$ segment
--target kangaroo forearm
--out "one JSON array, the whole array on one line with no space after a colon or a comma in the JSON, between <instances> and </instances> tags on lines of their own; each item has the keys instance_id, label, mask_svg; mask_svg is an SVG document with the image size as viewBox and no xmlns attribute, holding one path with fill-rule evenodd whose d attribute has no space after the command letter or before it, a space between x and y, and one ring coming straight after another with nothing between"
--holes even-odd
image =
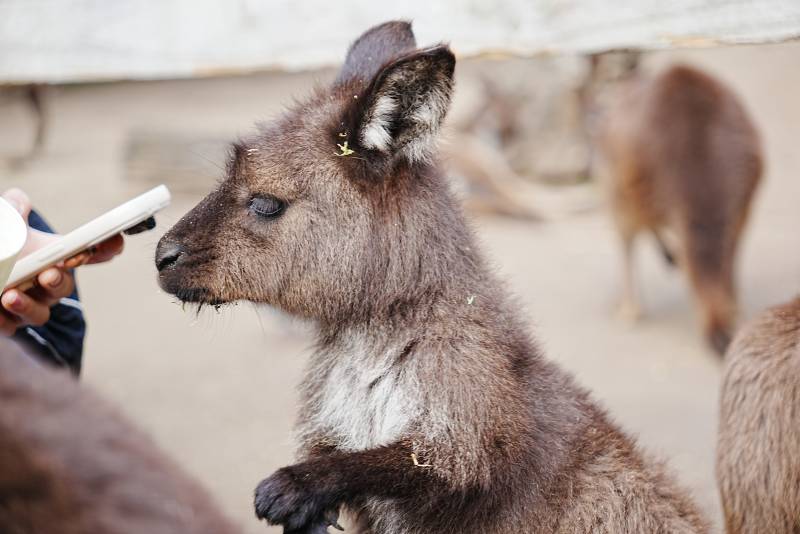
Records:
<instances>
[{"instance_id":1,"label":"kangaroo forearm","mask_svg":"<svg viewBox=\"0 0 800 534\"><path fill-rule=\"evenodd\" d=\"M362 451L344 453L340 452L316 457L291 467L298 476L314 480L318 489L336 496L337 501L343 502L362 497L402 498L446 491L446 484L433 470L414 454L410 445L399 443Z\"/></svg>"},{"instance_id":2,"label":"kangaroo forearm","mask_svg":"<svg viewBox=\"0 0 800 534\"><path fill-rule=\"evenodd\" d=\"M408 444L399 443L367 450L352 452L339 452L310 458L306 461L280 469L271 476L260 483L255 492L256 515L274 524L282 524L288 531L313 532L328 525L334 525L338 509L341 505L362 502L367 498L419 499L423 504L442 500L435 498L446 494L446 484L431 468L418 460Z\"/></svg>"}]
</instances>

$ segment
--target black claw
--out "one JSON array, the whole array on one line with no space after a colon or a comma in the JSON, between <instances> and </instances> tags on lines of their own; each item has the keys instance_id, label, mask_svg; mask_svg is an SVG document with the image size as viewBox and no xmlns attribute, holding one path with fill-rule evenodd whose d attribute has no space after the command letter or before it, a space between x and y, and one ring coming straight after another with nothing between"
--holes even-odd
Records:
<instances>
[{"instance_id":1,"label":"black claw","mask_svg":"<svg viewBox=\"0 0 800 534\"><path fill-rule=\"evenodd\" d=\"M274 525L283 525L285 534L328 534L328 525L343 532L343 528L338 522L338 506L332 506L331 501L323 494L314 491L302 483L303 478L294 473L291 468L283 468L261 482L256 489L254 501L256 516Z\"/></svg>"},{"instance_id":2,"label":"black claw","mask_svg":"<svg viewBox=\"0 0 800 534\"><path fill-rule=\"evenodd\" d=\"M338 509L334 508L330 508L324 512L323 517L326 522L326 524L340 531L344 531L344 529L338 522L338 515L339 517Z\"/></svg>"},{"instance_id":3,"label":"black claw","mask_svg":"<svg viewBox=\"0 0 800 534\"><path fill-rule=\"evenodd\" d=\"M329 534L327 528L327 523L318 522L318 523L309 524L297 529L291 530L285 527L283 534Z\"/></svg>"}]
</instances>

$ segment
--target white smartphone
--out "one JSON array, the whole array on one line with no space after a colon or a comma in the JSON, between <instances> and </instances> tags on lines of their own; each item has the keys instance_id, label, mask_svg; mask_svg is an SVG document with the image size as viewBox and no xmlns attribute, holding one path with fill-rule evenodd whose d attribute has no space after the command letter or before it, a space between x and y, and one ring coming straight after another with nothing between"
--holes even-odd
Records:
<instances>
[{"instance_id":1,"label":"white smartphone","mask_svg":"<svg viewBox=\"0 0 800 534\"><path fill-rule=\"evenodd\" d=\"M56 264L90 248L119 233L132 228L152 218L155 213L169 205L171 197L167 186L161 185L113 209L67 234L62 236L59 240L20 259L15 265L5 288L21 287L43 271Z\"/></svg>"}]
</instances>

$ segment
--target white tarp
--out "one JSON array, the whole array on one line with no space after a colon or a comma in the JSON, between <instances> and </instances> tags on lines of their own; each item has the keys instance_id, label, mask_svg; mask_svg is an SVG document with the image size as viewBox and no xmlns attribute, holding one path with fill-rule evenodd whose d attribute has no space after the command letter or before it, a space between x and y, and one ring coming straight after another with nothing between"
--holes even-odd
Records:
<instances>
[{"instance_id":1,"label":"white tarp","mask_svg":"<svg viewBox=\"0 0 800 534\"><path fill-rule=\"evenodd\" d=\"M10 83L169 78L208 75L266 69L304 69L339 63L349 42L372 24L395 18L412 19L420 44L448 41L461 56L492 52L531 54L558 52L589 52L623 47L650 48L778 41L800 36L800 0L406 0L402 2L367 0L0 0L0 82Z\"/></svg>"}]
</instances>

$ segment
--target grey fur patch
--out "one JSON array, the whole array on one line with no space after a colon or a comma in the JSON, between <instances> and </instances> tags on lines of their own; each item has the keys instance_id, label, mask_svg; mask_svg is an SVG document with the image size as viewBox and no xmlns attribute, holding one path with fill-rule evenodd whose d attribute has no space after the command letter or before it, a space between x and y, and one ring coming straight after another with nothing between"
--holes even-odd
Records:
<instances>
[{"instance_id":1,"label":"grey fur patch","mask_svg":"<svg viewBox=\"0 0 800 534\"><path fill-rule=\"evenodd\" d=\"M450 105L452 89L452 63L447 61L453 57L444 47L421 51L417 57L400 59L396 65L388 67L385 77L376 88L359 131L359 140L365 148L379 151L388 155L392 153L406 157L412 162L429 161L435 152L437 135Z\"/></svg>"}]
</instances>

